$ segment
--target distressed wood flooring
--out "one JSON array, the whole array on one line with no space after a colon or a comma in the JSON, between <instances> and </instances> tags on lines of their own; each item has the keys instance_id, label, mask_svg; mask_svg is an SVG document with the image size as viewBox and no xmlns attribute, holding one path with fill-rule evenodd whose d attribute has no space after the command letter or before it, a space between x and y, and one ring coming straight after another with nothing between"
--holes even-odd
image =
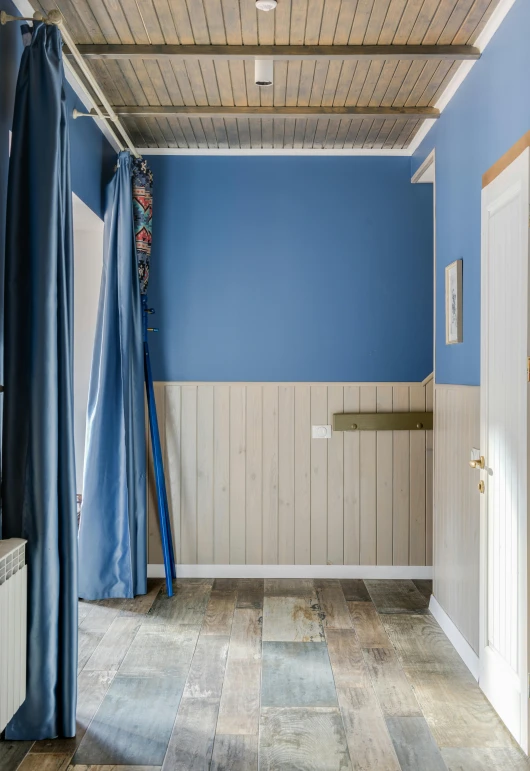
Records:
<instances>
[{"instance_id":1,"label":"distressed wood flooring","mask_svg":"<svg viewBox=\"0 0 530 771\"><path fill-rule=\"evenodd\" d=\"M430 583L423 581L177 579L174 598L167 598L162 581L150 581L148 595L135 599L80 604L78 733L75 739L35 742L0 742L0 771L366 771L530 771L529 765L428 610Z\"/></svg>"}]
</instances>

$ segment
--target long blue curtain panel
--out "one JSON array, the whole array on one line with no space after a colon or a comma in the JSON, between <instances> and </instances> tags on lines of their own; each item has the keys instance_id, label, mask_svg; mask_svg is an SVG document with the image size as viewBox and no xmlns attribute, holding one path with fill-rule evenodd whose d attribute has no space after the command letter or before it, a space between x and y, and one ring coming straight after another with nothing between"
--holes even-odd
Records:
<instances>
[{"instance_id":1,"label":"long blue curtain panel","mask_svg":"<svg viewBox=\"0 0 530 771\"><path fill-rule=\"evenodd\" d=\"M77 661L77 531L73 415L73 241L68 122L60 31L56 26L36 23L32 30L25 28L25 49L22 56L16 90L6 218L5 291L4 302L5 324L4 352L5 380L2 471L3 538L20 537L27 539L28 571L28 617L27 698L6 728L7 739L33 740L76 735Z\"/></svg>"}]
</instances>

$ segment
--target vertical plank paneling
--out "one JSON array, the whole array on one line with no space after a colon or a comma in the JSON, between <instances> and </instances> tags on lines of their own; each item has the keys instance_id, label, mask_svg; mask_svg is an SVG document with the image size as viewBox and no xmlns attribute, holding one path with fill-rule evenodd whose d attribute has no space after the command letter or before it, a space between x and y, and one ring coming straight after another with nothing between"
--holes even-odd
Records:
<instances>
[{"instance_id":1,"label":"vertical plank paneling","mask_svg":"<svg viewBox=\"0 0 530 771\"><path fill-rule=\"evenodd\" d=\"M480 448L480 388L475 386L453 386L436 384L434 391L435 430L434 439L434 487L436 516L434 522L434 593L438 601L473 649L478 653L479 643L479 545L480 497L477 491L478 474L468 466L469 454L472 447Z\"/></svg>"},{"instance_id":2,"label":"vertical plank paneling","mask_svg":"<svg viewBox=\"0 0 530 771\"><path fill-rule=\"evenodd\" d=\"M278 564L278 386L267 384L263 386L263 560L264 564Z\"/></svg>"},{"instance_id":3,"label":"vertical plank paneling","mask_svg":"<svg viewBox=\"0 0 530 771\"><path fill-rule=\"evenodd\" d=\"M377 435L377 540L377 565L391 565L393 557L392 550L393 524L393 444L391 431L379 431ZM393 395L391 387L383 386L377 388L377 412L393 412Z\"/></svg>"},{"instance_id":4,"label":"vertical plank paneling","mask_svg":"<svg viewBox=\"0 0 530 771\"><path fill-rule=\"evenodd\" d=\"M164 407L164 429L166 440L166 461L165 472L168 500L175 550L175 557L177 561L181 561L181 428L181 387L177 385L169 385L164 387L165 394ZM158 525L157 527L157 543L161 550ZM162 416L158 412L159 424ZM153 487L156 486L152 477ZM155 395L157 385L155 383Z\"/></svg>"},{"instance_id":5,"label":"vertical plank paneling","mask_svg":"<svg viewBox=\"0 0 530 771\"><path fill-rule=\"evenodd\" d=\"M246 388L242 385L231 385L230 390L230 564L244 564L246 560L246 519L245 515L246 463Z\"/></svg>"},{"instance_id":6,"label":"vertical plank paneling","mask_svg":"<svg viewBox=\"0 0 530 771\"><path fill-rule=\"evenodd\" d=\"M279 470L278 483L279 487L278 512L278 558L279 564L295 564L295 514L294 507L295 479L294 475L295 465L295 424L294 417L295 403L294 398L295 390L294 386L283 386L279 386Z\"/></svg>"},{"instance_id":7,"label":"vertical plank paneling","mask_svg":"<svg viewBox=\"0 0 530 771\"><path fill-rule=\"evenodd\" d=\"M360 560L360 434L356 432L345 432L344 439L344 563L350 565L358 565ZM344 412L358 412L360 403L360 386L344 386Z\"/></svg>"},{"instance_id":8,"label":"vertical plank paneling","mask_svg":"<svg viewBox=\"0 0 530 771\"><path fill-rule=\"evenodd\" d=\"M310 564L311 560L311 416L310 386L300 385L295 388L295 530L295 564Z\"/></svg>"},{"instance_id":9,"label":"vertical plank paneling","mask_svg":"<svg viewBox=\"0 0 530 771\"><path fill-rule=\"evenodd\" d=\"M361 432L360 439L360 564L367 565L376 565L376 560L377 485L376 474L377 463L376 454L376 432L367 432ZM375 412L377 403L376 392L376 387L362 387L360 395L360 412Z\"/></svg>"},{"instance_id":10,"label":"vertical plank paneling","mask_svg":"<svg viewBox=\"0 0 530 771\"><path fill-rule=\"evenodd\" d=\"M214 426L214 388L210 385L200 385L197 392L197 535L198 563L203 564L214 564L214 492L213 488L214 470L214 438L213 434Z\"/></svg>"},{"instance_id":11,"label":"vertical plank paneling","mask_svg":"<svg viewBox=\"0 0 530 771\"><path fill-rule=\"evenodd\" d=\"M327 564L344 564L344 432L333 432L331 440L327 441L328 453L328 483L327 550ZM344 386L329 386L328 391L328 424L333 425L333 415L344 411Z\"/></svg>"},{"instance_id":12,"label":"vertical plank paneling","mask_svg":"<svg viewBox=\"0 0 530 771\"><path fill-rule=\"evenodd\" d=\"M246 463L246 559L248 564L262 564L262 426L263 422L262 413L262 387L258 385L252 385L247 388L246 441L247 452Z\"/></svg>"},{"instance_id":13,"label":"vertical plank paneling","mask_svg":"<svg viewBox=\"0 0 530 771\"><path fill-rule=\"evenodd\" d=\"M181 543L181 561L186 564L194 564L197 560L197 386L182 386L181 391L181 525L180 531Z\"/></svg>"},{"instance_id":14,"label":"vertical plank paneling","mask_svg":"<svg viewBox=\"0 0 530 771\"><path fill-rule=\"evenodd\" d=\"M326 565L327 559L327 440L311 438L311 564ZM328 416L327 401L328 391L327 386L311 386L311 425L326 425Z\"/></svg>"},{"instance_id":15,"label":"vertical plank paneling","mask_svg":"<svg viewBox=\"0 0 530 771\"><path fill-rule=\"evenodd\" d=\"M409 560L412 565L425 565L425 512L426 490L426 431L410 431L410 479ZM424 411L426 402L425 389L422 385L409 388L410 411Z\"/></svg>"},{"instance_id":16,"label":"vertical plank paneling","mask_svg":"<svg viewBox=\"0 0 530 771\"><path fill-rule=\"evenodd\" d=\"M433 482L434 468L433 445L433 431L426 431L426 502L425 523L426 545L426 565L432 565L433 553ZM426 395L426 410L433 412L434 394L434 384L432 378L427 384L425 389Z\"/></svg>"},{"instance_id":17,"label":"vertical plank paneling","mask_svg":"<svg viewBox=\"0 0 530 771\"><path fill-rule=\"evenodd\" d=\"M156 383L155 388L170 507L178 562L186 564L348 564L355 565L430 564L432 551L432 432L333 432L331 440L311 439L311 426L332 423L335 412L431 410L432 386L400 384L170 383ZM148 461L149 560L153 565L162 562L151 450Z\"/></svg>"},{"instance_id":18,"label":"vertical plank paneling","mask_svg":"<svg viewBox=\"0 0 530 771\"><path fill-rule=\"evenodd\" d=\"M230 560L230 423L230 385L216 385L214 396L214 560L215 564L229 564Z\"/></svg>"},{"instance_id":19,"label":"vertical plank paneling","mask_svg":"<svg viewBox=\"0 0 530 771\"><path fill-rule=\"evenodd\" d=\"M409 521L410 479L410 443L408 431L394 431L393 436L393 451L394 463L393 486L393 564L400 565L409 565ZM393 388L393 412L409 411L409 391L407 387L398 386Z\"/></svg>"}]
</instances>

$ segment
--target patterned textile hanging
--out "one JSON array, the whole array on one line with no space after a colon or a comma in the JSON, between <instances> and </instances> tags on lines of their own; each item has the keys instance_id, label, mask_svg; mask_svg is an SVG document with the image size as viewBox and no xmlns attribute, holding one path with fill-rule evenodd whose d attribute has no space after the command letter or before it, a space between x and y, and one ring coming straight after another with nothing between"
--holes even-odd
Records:
<instances>
[{"instance_id":1,"label":"patterned textile hanging","mask_svg":"<svg viewBox=\"0 0 530 771\"><path fill-rule=\"evenodd\" d=\"M145 160L141 158L133 158L132 179L133 211L134 227L140 287L140 293L144 296L147 292L152 236L152 201L153 175Z\"/></svg>"}]
</instances>

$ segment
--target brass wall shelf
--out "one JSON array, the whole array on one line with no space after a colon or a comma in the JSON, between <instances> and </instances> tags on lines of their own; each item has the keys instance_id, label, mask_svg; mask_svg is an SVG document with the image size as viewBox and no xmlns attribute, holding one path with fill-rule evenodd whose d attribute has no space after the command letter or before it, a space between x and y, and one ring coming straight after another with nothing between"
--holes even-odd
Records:
<instances>
[{"instance_id":1,"label":"brass wall shelf","mask_svg":"<svg viewBox=\"0 0 530 771\"><path fill-rule=\"evenodd\" d=\"M406 412L399 413L338 413L333 415L333 431L394 431L433 430L433 412Z\"/></svg>"}]
</instances>

